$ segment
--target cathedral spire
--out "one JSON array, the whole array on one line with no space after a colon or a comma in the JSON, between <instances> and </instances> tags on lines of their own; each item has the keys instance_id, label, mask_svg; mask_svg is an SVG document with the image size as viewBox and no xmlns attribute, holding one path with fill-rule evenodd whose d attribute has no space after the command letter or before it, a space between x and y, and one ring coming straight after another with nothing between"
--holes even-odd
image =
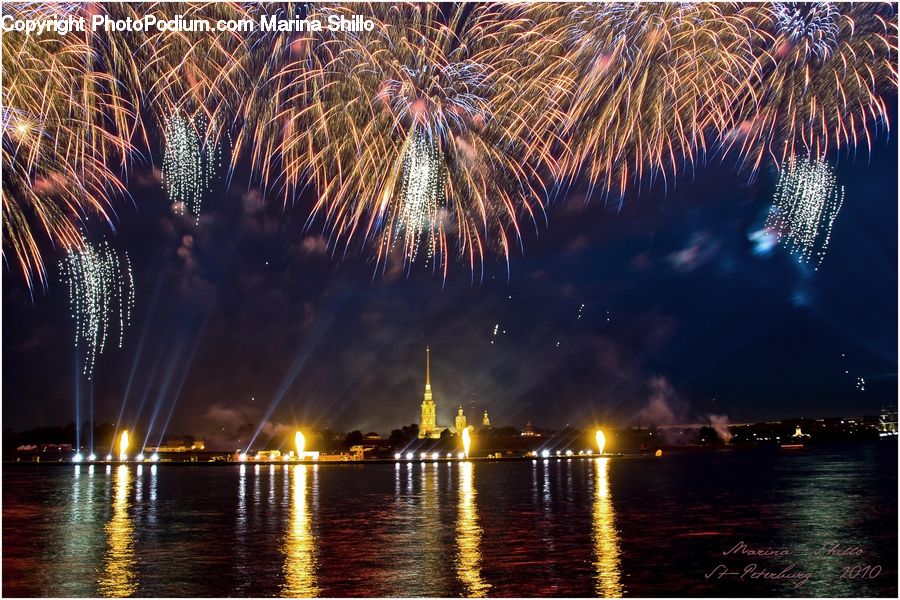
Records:
<instances>
[{"instance_id":1,"label":"cathedral spire","mask_svg":"<svg viewBox=\"0 0 900 600\"><path fill-rule=\"evenodd\" d=\"M419 438L435 438L439 433L436 427L436 407L432 397L430 381L430 347L426 347L426 381L425 388L421 410L421 420L419 430Z\"/></svg>"}]
</instances>

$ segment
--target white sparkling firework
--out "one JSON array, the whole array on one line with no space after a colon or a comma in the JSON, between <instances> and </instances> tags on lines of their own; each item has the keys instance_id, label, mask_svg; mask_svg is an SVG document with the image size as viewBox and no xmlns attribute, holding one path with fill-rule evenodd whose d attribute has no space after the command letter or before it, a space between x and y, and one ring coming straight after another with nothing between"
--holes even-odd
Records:
<instances>
[{"instance_id":1,"label":"white sparkling firework","mask_svg":"<svg viewBox=\"0 0 900 600\"><path fill-rule=\"evenodd\" d=\"M837 45L840 12L834 3L826 2L811 2L807 3L787 2L780 2L773 5L773 11L777 21L778 33L783 36L793 44L805 44L807 54L820 59L826 59Z\"/></svg>"},{"instance_id":2,"label":"white sparkling firework","mask_svg":"<svg viewBox=\"0 0 900 600\"><path fill-rule=\"evenodd\" d=\"M191 120L177 113L167 121L164 134L165 148L162 169L163 183L179 214L184 214L185 209L199 219L203 198L210 190L218 169L221 165L221 152L219 146L208 134L209 129L204 115Z\"/></svg>"},{"instance_id":3,"label":"white sparkling firework","mask_svg":"<svg viewBox=\"0 0 900 600\"><path fill-rule=\"evenodd\" d=\"M125 331L130 324L135 297L131 264L127 254L118 255L105 241L93 246L86 242L82 250L70 250L61 264L62 275L69 288L70 311L75 324L75 347L84 347L83 373L90 378L93 374L97 356L102 353L114 332L118 332L117 341L118 347L123 347Z\"/></svg>"},{"instance_id":4,"label":"white sparkling firework","mask_svg":"<svg viewBox=\"0 0 900 600\"><path fill-rule=\"evenodd\" d=\"M428 237L428 257L432 258L435 242L433 238L438 212L444 206L445 196L446 169L436 141L428 132L419 126L415 127L404 153L398 199L399 204L396 225L395 239L402 239L407 257L412 261L416 258L423 235Z\"/></svg>"},{"instance_id":5,"label":"white sparkling firework","mask_svg":"<svg viewBox=\"0 0 900 600\"><path fill-rule=\"evenodd\" d=\"M825 256L830 240L833 224L843 204L844 188L837 185L836 177L827 163L811 157L804 158L794 157L783 165L765 227L774 232L778 242L782 244L802 262L813 263L817 269Z\"/></svg>"}]
</instances>

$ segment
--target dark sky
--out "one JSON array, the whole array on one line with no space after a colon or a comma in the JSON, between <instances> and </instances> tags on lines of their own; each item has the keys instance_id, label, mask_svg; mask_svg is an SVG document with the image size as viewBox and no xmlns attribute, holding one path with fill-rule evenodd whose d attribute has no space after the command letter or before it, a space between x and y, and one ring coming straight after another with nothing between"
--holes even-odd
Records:
<instances>
[{"instance_id":1,"label":"dark sky","mask_svg":"<svg viewBox=\"0 0 900 600\"><path fill-rule=\"evenodd\" d=\"M490 261L481 282L462 264L454 264L446 281L418 267L408 277L397 270L373 277L374 264L366 253L332 258L315 225L303 232L308 199L285 209L279 199L265 200L238 169L231 186L208 194L200 224L174 215L152 167L137 167L129 177L133 202L118 202L119 226L110 243L128 252L134 264L137 295L135 317L123 349L110 348L99 358L93 383L80 380L81 416L93 402L95 418L116 422L124 400L124 425L203 435L231 446L241 423L265 424L263 436L279 425L386 431L418 420L424 380L424 347L433 347L432 377L439 424L450 425L457 405L463 402L471 419L487 408L495 425L578 426L600 419L626 425L643 416L663 422L695 422L710 414L726 415L733 421L870 413L897 399L897 144L882 137L871 155L829 157L847 194L824 262L817 272L797 264L783 248L761 253L750 235L762 228L775 183L775 170L767 167L754 180L731 165L716 162L679 176L676 185L632 192L622 202L585 201L584 192L569 192L549 210L549 225L532 229L509 264ZM60 284L54 258L51 262L52 287L31 299L15 271L3 271L3 413L5 429L71 422L75 417L76 358L66 289ZM865 391L857 390L857 377L865 378Z\"/></svg>"}]
</instances>

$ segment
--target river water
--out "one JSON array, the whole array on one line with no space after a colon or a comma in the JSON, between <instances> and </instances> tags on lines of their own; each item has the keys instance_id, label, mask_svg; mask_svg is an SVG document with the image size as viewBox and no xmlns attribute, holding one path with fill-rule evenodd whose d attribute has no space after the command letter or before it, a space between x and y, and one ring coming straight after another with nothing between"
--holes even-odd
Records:
<instances>
[{"instance_id":1,"label":"river water","mask_svg":"<svg viewBox=\"0 0 900 600\"><path fill-rule=\"evenodd\" d=\"M666 455L662 457L518 461L367 464L183 466L179 465L3 466L3 593L7 596L405 596L897 596L897 444L893 441L802 450L739 449Z\"/></svg>"}]
</instances>

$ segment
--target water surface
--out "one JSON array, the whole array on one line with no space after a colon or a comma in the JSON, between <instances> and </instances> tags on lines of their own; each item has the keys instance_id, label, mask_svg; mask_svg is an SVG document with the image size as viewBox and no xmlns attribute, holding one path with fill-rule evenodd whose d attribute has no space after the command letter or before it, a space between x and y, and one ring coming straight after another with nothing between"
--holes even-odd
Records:
<instances>
[{"instance_id":1,"label":"water surface","mask_svg":"<svg viewBox=\"0 0 900 600\"><path fill-rule=\"evenodd\" d=\"M654 458L447 463L192 466L160 465L5 466L3 470L3 594L21 596L636 596L696 595L897 596L897 447L895 441L800 451L767 449L710 451ZM769 548L789 554L773 557L722 553L742 542L747 552ZM815 551L835 543L862 551L850 556L829 556ZM718 565L736 574L719 576Z\"/></svg>"}]
</instances>

